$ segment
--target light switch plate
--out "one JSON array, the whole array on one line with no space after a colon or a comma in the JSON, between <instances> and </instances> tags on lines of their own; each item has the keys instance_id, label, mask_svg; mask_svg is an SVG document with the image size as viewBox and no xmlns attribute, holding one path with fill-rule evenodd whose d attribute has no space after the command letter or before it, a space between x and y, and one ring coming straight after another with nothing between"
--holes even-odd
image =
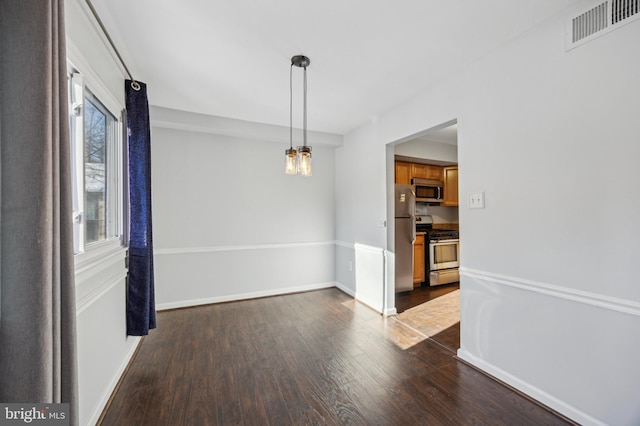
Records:
<instances>
[{"instance_id":1,"label":"light switch plate","mask_svg":"<svg viewBox=\"0 0 640 426\"><path fill-rule=\"evenodd\" d=\"M469 208L472 209L483 209L484 207L484 192L475 192L469 194Z\"/></svg>"}]
</instances>

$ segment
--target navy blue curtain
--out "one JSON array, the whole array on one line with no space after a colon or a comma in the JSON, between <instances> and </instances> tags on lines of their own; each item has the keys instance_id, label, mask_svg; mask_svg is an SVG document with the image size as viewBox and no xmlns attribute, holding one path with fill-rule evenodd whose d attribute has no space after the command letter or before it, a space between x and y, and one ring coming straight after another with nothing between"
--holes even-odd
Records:
<instances>
[{"instance_id":1,"label":"navy blue curtain","mask_svg":"<svg viewBox=\"0 0 640 426\"><path fill-rule=\"evenodd\" d=\"M156 327L154 284L151 193L151 142L146 84L125 80L125 87L129 166L129 202L130 208L128 280L127 305L127 334L134 336L148 335L150 330Z\"/></svg>"}]
</instances>

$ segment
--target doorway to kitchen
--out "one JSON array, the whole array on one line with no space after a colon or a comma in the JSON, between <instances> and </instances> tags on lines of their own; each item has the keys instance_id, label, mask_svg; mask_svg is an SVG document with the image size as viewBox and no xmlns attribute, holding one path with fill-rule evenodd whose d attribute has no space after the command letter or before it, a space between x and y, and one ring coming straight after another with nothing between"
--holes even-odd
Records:
<instances>
[{"instance_id":1,"label":"doorway to kitchen","mask_svg":"<svg viewBox=\"0 0 640 426\"><path fill-rule=\"evenodd\" d=\"M396 194L412 193L415 198L415 208L413 214L415 233L407 244L412 244L409 250L402 249L402 236L391 226L388 234L388 246L393 254L394 284L387 292L387 297L392 299L397 313L396 320L427 338L432 338L455 353L460 346L459 249L463 239L459 237L458 194L458 149L457 120L453 120L390 144L387 148L388 216L398 218ZM412 266L412 271L399 273L400 268L406 269L407 262ZM410 262L406 259L407 253L414 258Z\"/></svg>"}]
</instances>

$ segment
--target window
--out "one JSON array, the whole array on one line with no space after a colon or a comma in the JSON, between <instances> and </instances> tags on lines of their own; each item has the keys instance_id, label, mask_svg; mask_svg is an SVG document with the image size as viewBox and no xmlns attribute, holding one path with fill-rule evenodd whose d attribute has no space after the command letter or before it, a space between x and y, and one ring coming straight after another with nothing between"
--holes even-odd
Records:
<instances>
[{"instance_id":1,"label":"window","mask_svg":"<svg viewBox=\"0 0 640 426\"><path fill-rule=\"evenodd\" d=\"M71 115L70 120L71 138L74 227L74 250L76 254L89 250L92 246L111 239L118 238L121 234L122 212L122 159L120 122L85 85L81 73L71 73L69 77Z\"/></svg>"},{"instance_id":2,"label":"window","mask_svg":"<svg viewBox=\"0 0 640 426\"><path fill-rule=\"evenodd\" d=\"M84 100L84 165L85 225L85 242L89 243L104 240L107 236L107 206L106 199L107 189L106 170L107 130L116 119L103 109L93 97L86 96Z\"/></svg>"}]
</instances>

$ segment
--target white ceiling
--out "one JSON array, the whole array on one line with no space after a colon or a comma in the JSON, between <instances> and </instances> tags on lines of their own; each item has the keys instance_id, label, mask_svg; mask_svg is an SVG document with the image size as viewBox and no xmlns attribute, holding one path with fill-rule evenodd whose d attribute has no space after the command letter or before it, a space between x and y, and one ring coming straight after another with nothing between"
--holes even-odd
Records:
<instances>
[{"instance_id":1,"label":"white ceiling","mask_svg":"<svg viewBox=\"0 0 640 426\"><path fill-rule=\"evenodd\" d=\"M434 131L428 133L423 136L416 138L418 140L425 140L423 141L442 143L452 145L457 145L457 132L458 126L455 124L450 126Z\"/></svg>"},{"instance_id":2,"label":"white ceiling","mask_svg":"<svg viewBox=\"0 0 640 426\"><path fill-rule=\"evenodd\" d=\"M301 53L311 58L311 64L308 68L308 127L313 130L343 134L446 78L548 18L563 12L577 0L439 0L180 0L94 0L94 5L134 77L148 84L149 102L154 105L206 114L289 126L289 69L291 57ZM302 70L294 68L294 96L300 101ZM301 127L300 108L295 108L294 126Z\"/></svg>"}]
</instances>

